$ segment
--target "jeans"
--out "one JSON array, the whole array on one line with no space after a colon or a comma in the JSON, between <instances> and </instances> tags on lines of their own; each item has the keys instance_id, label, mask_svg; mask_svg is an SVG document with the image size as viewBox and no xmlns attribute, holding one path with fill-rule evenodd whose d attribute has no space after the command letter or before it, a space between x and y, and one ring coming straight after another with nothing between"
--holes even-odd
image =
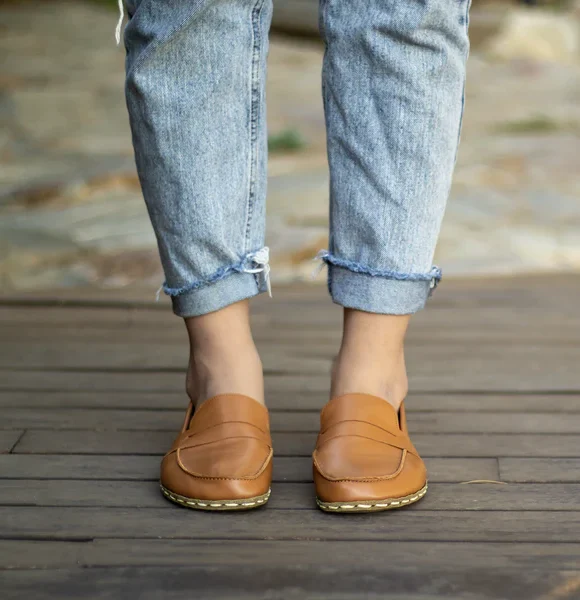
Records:
<instances>
[{"instance_id":1,"label":"jeans","mask_svg":"<svg viewBox=\"0 0 580 600\"><path fill-rule=\"evenodd\" d=\"M442 275L431 263L449 191L458 145L464 101L465 65L469 48L467 31L470 0L320 0L320 27L325 46L322 80L330 174L330 247L319 256L328 266L328 286L333 300L342 306L384 314L409 314L421 309ZM265 291L269 282L268 250L264 247L267 153L265 85L268 36L272 10L271 0L124 0L130 18L124 34L127 57L126 93L139 178L155 232L166 279L163 290L172 297L174 312L183 317L205 314Z\"/></svg>"}]
</instances>

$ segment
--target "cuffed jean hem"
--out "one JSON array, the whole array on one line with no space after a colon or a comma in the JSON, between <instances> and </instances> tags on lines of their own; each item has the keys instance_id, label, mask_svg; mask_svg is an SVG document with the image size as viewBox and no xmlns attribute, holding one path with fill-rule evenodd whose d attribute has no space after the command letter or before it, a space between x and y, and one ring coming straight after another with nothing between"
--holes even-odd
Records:
<instances>
[{"instance_id":1,"label":"cuffed jean hem","mask_svg":"<svg viewBox=\"0 0 580 600\"><path fill-rule=\"evenodd\" d=\"M334 302L346 308L351 308L372 313L399 315L413 314L424 307L434 285L433 280L402 280L352 271L347 268L328 263L328 285L330 294Z\"/></svg>"},{"instance_id":2,"label":"cuffed jean hem","mask_svg":"<svg viewBox=\"0 0 580 600\"><path fill-rule=\"evenodd\" d=\"M184 318L198 316L219 310L231 304L253 297L266 290L266 286L258 283L257 277L254 273L240 272L232 272L230 275L204 286L176 295L171 296L173 307L173 311L176 315Z\"/></svg>"}]
</instances>

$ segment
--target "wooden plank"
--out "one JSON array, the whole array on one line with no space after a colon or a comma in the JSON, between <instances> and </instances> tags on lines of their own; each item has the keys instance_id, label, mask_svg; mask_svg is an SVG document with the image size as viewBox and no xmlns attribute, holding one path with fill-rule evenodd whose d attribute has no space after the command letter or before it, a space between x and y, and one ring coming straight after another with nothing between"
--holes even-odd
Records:
<instances>
[{"instance_id":1,"label":"wooden plank","mask_svg":"<svg viewBox=\"0 0 580 600\"><path fill-rule=\"evenodd\" d=\"M185 333L182 321L173 315L169 307L146 306L90 304L76 302L51 305L18 303L4 304L0 300L0 327L12 327L18 325L30 325L32 330L48 331L57 327L75 326L90 332L99 328L135 328L136 332L148 323L154 329L169 329L175 332ZM314 330L327 329L341 324L341 309L333 304L325 297L311 298L299 295L293 299L278 297L276 302L261 306L253 305L251 315L255 326L262 327L268 323L283 328L297 322L313 326ZM510 300L505 304L479 302L476 307L473 301L478 302L479 291L475 291L472 302L448 304L431 302L427 314L419 313L413 321L419 324L432 322L433 316L451 323L455 314L460 323L475 323L475 318L498 330L504 325L508 328L520 328L524 331L522 314L512 311L516 307L522 309L522 305ZM525 307L525 315L545 314L545 320L538 320L536 331L548 330L549 325L556 326L558 331L564 333L562 320L569 315L572 320L578 319L574 304L567 302L565 298L551 297L551 303L539 302ZM440 331L444 338L450 332ZM535 335L532 330L527 334Z\"/></svg>"},{"instance_id":2,"label":"wooden plank","mask_svg":"<svg viewBox=\"0 0 580 600\"><path fill-rule=\"evenodd\" d=\"M409 346L407 354L410 373L419 378L430 378L434 389L440 389L444 382L453 380L463 388L469 383L476 389L496 390L499 383L505 389L518 389L522 378L527 377L528 385L539 385L538 390L555 389L580 389L580 375L574 367L575 343L550 345L545 342L534 345L524 342L499 345L496 341L488 346L478 343L470 347L463 342L447 343L442 351L442 343L438 340L433 345L421 344L416 347ZM110 369L161 370L182 368L187 360L186 343L146 344L121 340L89 343L85 340L63 343L56 338L38 343L14 341L0 346L0 364L3 370L13 369L26 370L49 369L60 370L67 369L106 370ZM337 350L317 352L315 348L302 345L287 349L279 343L269 346L262 356L265 372L283 373L329 374L332 360Z\"/></svg>"},{"instance_id":3,"label":"wooden plank","mask_svg":"<svg viewBox=\"0 0 580 600\"><path fill-rule=\"evenodd\" d=\"M415 317L408 346L412 393L408 401L413 439L427 460L433 482L425 500L404 512L337 519L314 510L310 453L328 386L328 364L338 344L340 309L330 306L323 290L285 290L275 303L257 300L254 313L256 336L265 356L276 456L272 501L266 511L233 516L197 514L168 505L157 490L159 457L174 437L187 401L183 393L184 335L182 323L157 307L132 308L130 304L99 308L87 294L84 306L48 309L34 301L25 309L0 311L0 365L17 367L17 371L0 371L1 441L30 427L15 450L43 455L0 455L0 515L2 535L63 541L0 541L0 569L6 555L14 568L57 567L59 571L43 572L13 571L2 595L70 597L142 596L182 598L196 586L213 598L261 598L285 585L281 598L323 597L329 586L342 586L344 598L386 598L385 589L407 600L449 598L449 591L475 599L549 597L578 590L579 574L556 571L578 569L580 529L580 402L580 373L576 370L579 278L566 278L453 283L440 289L428 311ZM83 542L94 536L151 536L150 540L105 539ZM476 479L501 479L509 485L451 483ZM275 539L252 542L251 535ZM76 566L100 566L98 572Z\"/></svg>"},{"instance_id":4,"label":"wooden plank","mask_svg":"<svg viewBox=\"0 0 580 600\"><path fill-rule=\"evenodd\" d=\"M493 569L539 570L544 573L577 569L580 543L531 544L448 542L399 542L391 545L378 541L350 541L346 544L341 542L313 540L259 541L229 541L226 546L221 540L198 540L193 546L189 540L162 540L98 539L84 542L30 540L0 540L0 569L33 569L62 568L77 565L81 567L136 566L208 566L225 565L238 568L262 564L276 563L321 569L349 568L353 566L353 556L359 557L361 564L372 570L380 570L387 564L398 570L433 567L440 568L451 565L457 569L471 569L475 564Z\"/></svg>"},{"instance_id":5,"label":"wooden plank","mask_svg":"<svg viewBox=\"0 0 580 600\"><path fill-rule=\"evenodd\" d=\"M549 406L549 413L580 413L580 394L504 394L482 393L477 394L455 393L420 394L411 392L406 401L407 412L411 415L417 412L466 412L470 413L485 412L505 412L546 413ZM41 393L30 391L0 391L0 408L83 408L154 409L175 410L185 412L188 400L183 390L172 392L140 392L124 391L111 393L66 391L46 391ZM320 410L327 399L325 393L304 391L298 394L274 390L267 390L267 403L270 411L287 410L299 411L308 410Z\"/></svg>"},{"instance_id":6,"label":"wooden plank","mask_svg":"<svg viewBox=\"0 0 580 600\"><path fill-rule=\"evenodd\" d=\"M0 430L0 454L9 453L15 447L17 443L25 432L16 430L14 431Z\"/></svg>"},{"instance_id":7,"label":"wooden plank","mask_svg":"<svg viewBox=\"0 0 580 600\"><path fill-rule=\"evenodd\" d=\"M44 340L39 344L27 342L13 342L8 345L0 346L0 364L3 370L22 369L93 369L97 370L118 369L154 370L181 369L187 360L188 351L184 343L178 344L172 343L163 345L159 343L150 346L141 344L121 341L113 341L109 343L87 343L87 340L63 344L59 339L49 341ZM271 371L287 373L306 373L317 374L330 372L332 357L321 357L303 356L293 356L278 348L273 349L261 356L265 371Z\"/></svg>"},{"instance_id":8,"label":"wooden plank","mask_svg":"<svg viewBox=\"0 0 580 600\"><path fill-rule=\"evenodd\" d=\"M337 516L311 510L260 510L225 516L221 513L210 513L148 508L133 509L129 508L35 507L0 507L0 537L15 539L76 539L111 538L256 539L392 540L518 542L577 542L580 538L580 511L567 511L565 521L558 512L536 511L521 511L515 519L512 511L480 511L477 517L477 527L474 527L474 516L468 511L423 511L413 507L398 511L388 511L381 515L365 514L349 519L342 519L338 525Z\"/></svg>"},{"instance_id":9,"label":"wooden plank","mask_svg":"<svg viewBox=\"0 0 580 600\"><path fill-rule=\"evenodd\" d=\"M412 438L415 445L422 456L472 457L580 457L580 435L570 434L493 434L480 434L476 433L462 434L447 433L443 434L431 434L415 433Z\"/></svg>"},{"instance_id":10,"label":"wooden plank","mask_svg":"<svg viewBox=\"0 0 580 600\"><path fill-rule=\"evenodd\" d=\"M5 571L3 575L5 598L14 599L32 597L42 599L70 597L75 598L161 598L165 600L178 600L195 590L203 590L203 599L238 600L267 600L284 598L290 600L332 598L338 600L360 600L363 587L364 598L370 600L390 599L422 600L449 599L449 590L453 590L454 597L475 600L488 600L492 598L505 598L504 592L518 592L508 598L550 598L554 592L577 585L579 571L505 570L498 572L480 565L458 571L450 566L419 570L420 558L413 561L415 568L394 569L387 561L384 565L361 570L354 567L339 569L329 567L316 569L302 562L298 565L274 563L271 557L269 562L256 564L232 571L230 565L174 567L152 567L44 570ZM329 597L329 590L338 590Z\"/></svg>"},{"instance_id":11,"label":"wooden plank","mask_svg":"<svg viewBox=\"0 0 580 600\"><path fill-rule=\"evenodd\" d=\"M161 495L157 481L119 481L4 479L0 488L0 506L48 506L120 507L175 508ZM498 510L518 512L532 510L557 511L579 511L580 483L568 484L512 484L506 485L484 484L430 483L428 495L416 506L416 510L441 511L453 510L458 511ZM275 482L272 487L272 494L268 505L269 509L317 510L314 503L314 488L312 483L285 483Z\"/></svg>"},{"instance_id":12,"label":"wooden plank","mask_svg":"<svg viewBox=\"0 0 580 600\"><path fill-rule=\"evenodd\" d=\"M580 413L580 394L503 394L483 393L477 394L455 393L420 394L411 392L406 401L407 412L411 415L417 412L466 412L470 413L485 412L500 412L551 413ZM173 392L155 393L124 391L111 393L66 391L46 391L41 393L30 391L0 391L0 408L76 408L159 409L185 411L188 400L183 390ZM320 410L327 399L325 393L304 391L297 394L281 391L267 390L267 403L270 411L287 410L299 411L308 410Z\"/></svg>"},{"instance_id":13,"label":"wooden plank","mask_svg":"<svg viewBox=\"0 0 580 600\"><path fill-rule=\"evenodd\" d=\"M442 371L434 368L443 367L443 363L431 363L431 358L435 351L420 364L411 364L409 368L411 389L416 393L450 392L475 393L486 392L499 394L516 392L533 394L542 393L546 394L567 392L580 393L580 375L574 367L570 355L562 356L558 364L543 365L539 354L527 365L525 358L518 362L517 369L510 370L510 360L489 360L479 357L477 364L450 366L451 359ZM177 367L169 369L143 370L136 369L128 370L112 368L106 371L76 370L63 370L59 371L0 369L0 390L78 391L183 391L185 368ZM329 383L328 368L319 374L281 373L275 370L265 373L268 389L295 393L306 392L328 393ZM410 360L416 361L410 354Z\"/></svg>"},{"instance_id":14,"label":"wooden plank","mask_svg":"<svg viewBox=\"0 0 580 600\"><path fill-rule=\"evenodd\" d=\"M423 457L580 457L580 435L508 434L424 434L418 433L413 435L413 442ZM101 454L160 455L168 450L177 432L62 430L57 434L52 430L28 430L12 451L18 454ZM285 433L273 432L273 443L276 456L310 456L315 446L316 434L300 432Z\"/></svg>"},{"instance_id":15,"label":"wooden plank","mask_svg":"<svg viewBox=\"0 0 580 600\"><path fill-rule=\"evenodd\" d=\"M111 393L123 391L156 393L171 392L183 392L184 386L185 368L165 371L50 371L42 370L34 371L0 370L0 390L9 391L36 391L40 392L61 391L106 392ZM497 394L517 392L523 394L580 393L580 386L569 385L567 380L557 381L546 378L541 381L532 381L524 374L517 380L503 381L499 379L492 381L492 374L486 375L479 381L475 379L453 379L451 375L444 380L440 378L436 386L429 376L414 374L410 371L411 388L414 394L438 392L467 393L485 393ZM267 390L294 394L305 393L319 393L326 396L329 390L329 379L328 375L286 374L267 373L265 378Z\"/></svg>"},{"instance_id":16,"label":"wooden plank","mask_svg":"<svg viewBox=\"0 0 580 600\"><path fill-rule=\"evenodd\" d=\"M567 274L568 281L549 275L534 277L465 278L459 279L447 277L428 304L431 311L464 308L507 307L519 306L528 310L536 308L552 308L556 299L562 307L574 307L574 294L580 291L577 275ZM170 311L169 299L163 295L160 302L155 302L155 290L149 289L135 290L117 289L105 290L96 286L95 288L54 289L43 292L36 290L14 294L1 294L0 305L8 307L25 307L31 310L65 307L70 308L97 308L115 310L126 308L156 311L163 314ZM330 310L337 310L330 302L324 284L307 285L295 282L291 285L277 285L275 302L263 296L252 300L252 309L258 313L281 312L286 304L306 303L325 306Z\"/></svg>"},{"instance_id":17,"label":"wooden plank","mask_svg":"<svg viewBox=\"0 0 580 600\"><path fill-rule=\"evenodd\" d=\"M576 482L580 481L580 458L502 458L499 460L500 470L500 476L503 481L516 482L542 482L546 483L555 482Z\"/></svg>"},{"instance_id":18,"label":"wooden plank","mask_svg":"<svg viewBox=\"0 0 580 600\"><path fill-rule=\"evenodd\" d=\"M409 428L411 432L444 433L541 433L580 434L580 415L572 414L532 413L470 414L466 412L450 413L432 413L416 413L409 421Z\"/></svg>"},{"instance_id":19,"label":"wooden plank","mask_svg":"<svg viewBox=\"0 0 580 600\"><path fill-rule=\"evenodd\" d=\"M308 565L258 563L233 572L229 566L151 567L47 570L7 571L3 574L5 598L19 600L23 597L33 597L42 600L65 597L82 598L163 598L167 600L180 600L193 590L203 590L203 599L238 600L267 600L284 598L290 600L332 598L338 600L360 600L363 585L366 600L396 599L419 600L449 599L449 589L471 600L488 600L492 598L506 598L503 592L516 590L518 595L508 597L519 598L547 598L551 592L569 588L577 584L579 571L558 572L537 570L503 570L498 578L498 572L478 565L460 572L450 567L425 569L418 572L418 568L394 569L388 562L381 567L361 571L353 566L344 569L324 568L314 569ZM329 590L339 590L329 597Z\"/></svg>"},{"instance_id":20,"label":"wooden plank","mask_svg":"<svg viewBox=\"0 0 580 600\"><path fill-rule=\"evenodd\" d=\"M144 310L123 310L81 309L66 307L55 309L39 309L35 314L28 308L0 307L0 329L3 333L2 339L14 340L16 334L19 343L37 341L54 344L55 339L75 343L84 341L96 344L114 340L124 343L128 342L145 344L153 350L156 344L184 345L186 338L185 331L181 322L168 313ZM421 345L440 345L453 347L460 343L472 349L478 346L502 345L504 341L517 346L524 344L559 346L574 344L576 332L580 326L580 316L575 312L555 311L552 305L548 311L544 308L527 311L514 317L513 309L481 309L475 314L472 308L465 310L458 308L416 315L412 322L407 342L410 348ZM297 349L322 349L334 353L339 346L341 331L340 313L336 312L329 320L326 306L298 302L285 308L282 314L254 314L252 321L256 341L265 348L271 347ZM529 327L529 321L534 321L534 327Z\"/></svg>"},{"instance_id":21,"label":"wooden plank","mask_svg":"<svg viewBox=\"0 0 580 600\"><path fill-rule=\"evenodd\" d=\"M409 334L415 339L427 339L427 334L437 332L442 340L473 341L470 334L488 341L492 340L490 333L497 334L503 342L509 332L517 332L527 340L542 340L541 334L546 334L548 342L570 340L572 332L565 330L565 322L568 318L573 325L577 324L579 317L573 305L565 306L557 298L551 305L530 307L522 311L520 306L489 307L483 306L465 306L431 307L424 313L419 313L414 317ZM185 329L182 322L169 311L127 308L113 309L95 307L81 308L66 306L55 308L45 307L36 309L20 306L4 307L0 306L0 329L8 331L16 327L26 330L30 335L46 336L57 333L77 340L84 331L89 338L94 335L100 340L99 331L107 331L117 337L126 332L142 339L151 339L154 334L162 340L173 338L185 338ZM325 300L315 303L302 299L291 302L276 301L276 305L267 310L252 310L251 317L253 327L263 340L276 341L276 333L283 331L288 340L296 342L303 335L314 341L321 334L323 340L335 340L341 329L341 312L339 308L330 304ZM437 322L447 327L455 323L458 328L437 330ZM525 321L530 318L537 322L533 328L525 328ZM480 322L488 331L478 331L475 326ZM285 343L285 337L278 342ZM521 309L516 314L514 308Z\"/></svg>"},{"instance_id":22,"label":"wooden plank","mask_svg":"<svg viewBox=\"0 0 580 600\"><path fill-rule=\"evenodd\" d=\"M3 421L0 427L19 429L66 429L170 431L177 432L182 423L183 416L180 412L161 410L77 409L39 408L34 410L15 408L2 408ZM409 420L410 433L543 433L580 434L580 413L568 414L538 413L482 413L472 414L463 412L425 413L415 413ZM318 432L319 426L319 411L298 412L290 411L277 411L270 414L272 431L289 431Z\"/></svg>"},{"instance_id":23,"label":"wooden plank","mask_svg":"<svg viewBox=\"0 0 580 600\"><path fill-rule=\"evenodd\" d=\"M18 445L14 448L14 452L20 454L101 454L160 455L164 454L172 444L177 432L125 431L121 432L109 431L88 431L82 430L60 431L57 436L52 430L32 430L24 434ZM274 432L273 437L274 447L276 456L310 456L315 446L316 434L312 433L282 433Z\"/></svg>"},{"instance_id":24,"label":"wooden plank","mask_svg":"<svg viewBox=\"0 0 580 600\"><path fill-rule=\"evenodd\" d=\"M158 481L160 457L154 456L30 455L12 455L0 455L0 477L7 479L69 479ZM426 460L432 482L458 482L476 479L498 479L497 459L488 458L432 458ZM312 458L300 458L274 457L274 480L281 482L312 482Z\"/></svg>"},{"instance_id":25,"label":"wooden plank","mask_svg":"<svg viewBox=\"0 0 580 600\"><path fill-rule=\"evenodd\" d=\"M166 371L145 371L141 372L131 371L50 371L42 370L36 371L0 370L0 390L14 391L12 390L45 392L76 391L113 393L125 391L154 393L175 392L184 394L185 367ZM283 391L287 393L318 392L328 395L329 377L321 375L266 375L266 384L269 391Z\"/></svg>"}]
</instances>

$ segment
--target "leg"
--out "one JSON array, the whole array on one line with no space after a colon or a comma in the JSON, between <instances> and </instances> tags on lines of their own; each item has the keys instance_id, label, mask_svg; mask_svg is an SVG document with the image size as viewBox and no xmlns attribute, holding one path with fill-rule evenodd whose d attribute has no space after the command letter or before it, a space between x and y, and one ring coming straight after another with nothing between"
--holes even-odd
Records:
<instances>
[{"instance_id":1,"label":"leg","mask_svg":"<svg viewBox=\"0 0 580 600\"><path fill-rule=\"evenodd\" d=\"M331 387L331 398L353 393L365 393L387 399L397 410L407 394L408 387L404 355L404 339L410 319L410 315L381 315L345 308L344 313L343 336L341 348L334 365Z\"/></svg>"},{"instance_id":2,"label":"leg","mask_svg":"<svg viewBox=\"0 0 580 600\"><path fill-rule=\"evenodd\" d=\"M272 469L272 450L267 411L263 404L261 364L250 332L248 299L267 287L267 251L263 246L266 154L264 79L271 7L268 0L126 0L131 19L124 34L127 48L127 96L138 170L145 198L158 241L161 258L166 275L165 292L172 296L174 312L185 318L191 349L187 386L191 402L176 441L162 460L160 481L162 493L171 501L186 507L203 510L243 510L264 505L268 501Z\"/></svg>"},{"instance_id":3,"label":"leg","mask_svg":"<svg viewBox=\"0 0 580 600\"><path fill-rule=\"evenodd\" d=\"M197 407L205 400L220 394L226 394L234 392L248 396L264 404L264 392L262 364L253 340L250 326L248 301L242 301L233 304L219 311L197 317L185 319L190 343L190 359L186 385L189 396Z\"/></svg>"},{"instance_id":4,"label":"leg","mask_svg":"<svg viewBox=\"0 0 580 600\"><path fill-rule=\"evenodd\" d=\"M408 434L403 400L407 390L403 345L410 315L421 308L441 274L431 263L451 180L461 121L465 64L468 49L467 26L468 0L322 0L322 25L327 47L323 73L331 184L331 223L330 250L322 255L329 268L329 287L334 301L345 307L343 341L333 374L332 398L321 413L321 429L314 455L314 478L319 508L329 512L370 512L402 507L420 500L427 491L427 471Z\"/></svg>"},{"instance_id":5,"label":"leg","mask_svg":"<svg viewBox=\"0 0 580 600\"><path fill-rule=\"evenodd\" d=\"M431 264L451 181L461 122L466 59L468 51L467 25L469 0L355 0L349 3L321 0L321 23L326 46L323 74L323 87L328 133L328 148L331 177L331 227L329 252L323 256L329 267L329 288L334 301L345 307L344 339L334 372L333 395L356 391L387 397L397 408L407 390L403 353L403 342L410 315L424 306L426 299L440 277L440 271Z\"/></svg>"},{"instance_id":6,"label":"leg","mask_svg":"<svg viewBox=\"0 0 580 600\"><path fill-rule=\"evenodd\" d=\"M127 52L127 97L137 165L145 199L156 235L166 278L163 290L172 297L175 314L186 318L191 348L188 390L195 404L217 393L232 392L245 393L263 402L261 367L250 332L246 299L266 289L268 270L267 249L263 249L267 151L264 92L268 32L271 15L270 0L199 0L190 3L179 0L126 0L130 19L125 32Z\"/></svg>"}]
</instances>

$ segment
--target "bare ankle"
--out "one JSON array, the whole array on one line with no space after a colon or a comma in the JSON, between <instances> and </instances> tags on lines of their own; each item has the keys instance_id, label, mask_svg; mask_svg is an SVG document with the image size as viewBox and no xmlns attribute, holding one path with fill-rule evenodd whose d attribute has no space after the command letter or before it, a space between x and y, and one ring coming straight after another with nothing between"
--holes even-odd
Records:
<instances>
[{"instance_id":1,"label":"bare ankle","mask_svg":"<svg viewBox=\"0 0 580 600\"><path fill-rule=\"evenodd\" d=\"M409 316L376 315L345 309L345 317L343 339L340 351L333 368L331 392L331 398L349 393L367 393L384 398L398 410L408 391L408 382L404 357L404 338L409 320Z\"/></svg>"},{"instance_id":2,"label":"bare ankle","mask_svg":"<svg viewBox=\"0 0 580 600\"><path fill-rule=\"evenodd\" d=\"M190 342L190 359L186 382L186 390L193 403L198 406L207 399L220 394L234 393L247 395L262 403L264 399L262 364L253 340L250 328L247 302L242 302L208 315L185 320Z\"/></svg>"},{"instance_id":3,"label":"bare ankle","mask_svg":"<svg viewBox=\"0 0 580 600\"><path fill-rule=\"evenodd\" d=\"M333 368L331 391L331 397L352 393L365 393L384 398L398 410L408 391L408 379L404 363L404 359L384 357L383 368L376 364L364 364L364 357L345 354L338 357Z\"/></svg>"}]
</instances>

